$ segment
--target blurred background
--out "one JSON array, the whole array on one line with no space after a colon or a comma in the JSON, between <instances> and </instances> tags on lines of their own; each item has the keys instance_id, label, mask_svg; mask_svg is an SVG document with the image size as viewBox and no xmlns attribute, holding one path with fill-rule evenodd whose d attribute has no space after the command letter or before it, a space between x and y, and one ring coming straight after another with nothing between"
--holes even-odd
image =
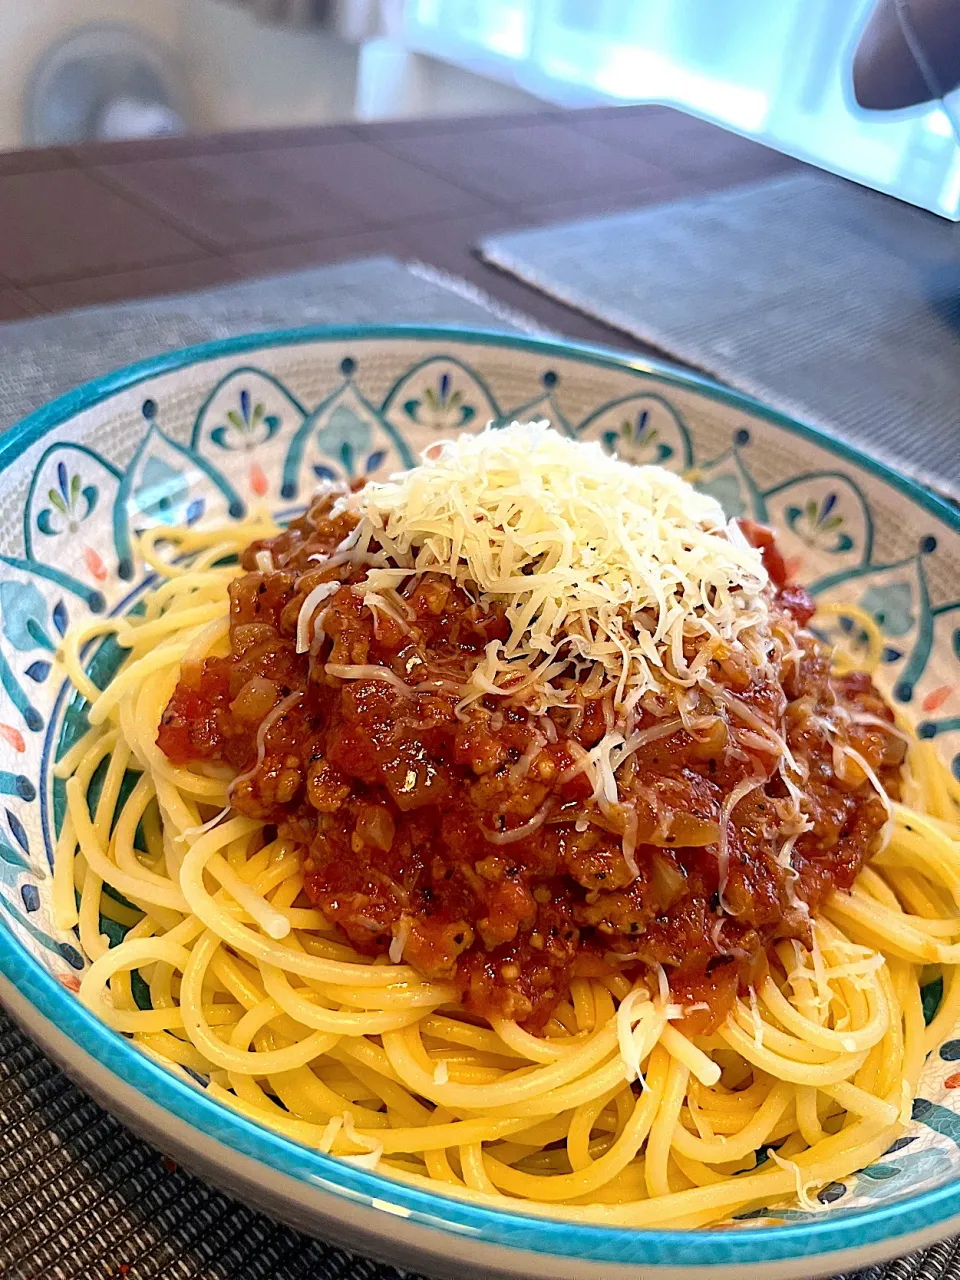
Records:
<instances>
[{"instance_id":1,"label":"blurred background","mask_svg":"<svg viewBox=\"0 0 960 1280\"><path fill-rule=\"evenodd\" d=\"M672 105L953 219L960 217L960 161L951 102L877 114L859 109L850 88L853 50L872 7L871 0L27 0L0 0L0 149L109 138L365 120L523 111L549 103L567 107L652 101Z\"/></svg>"}]
</instances>

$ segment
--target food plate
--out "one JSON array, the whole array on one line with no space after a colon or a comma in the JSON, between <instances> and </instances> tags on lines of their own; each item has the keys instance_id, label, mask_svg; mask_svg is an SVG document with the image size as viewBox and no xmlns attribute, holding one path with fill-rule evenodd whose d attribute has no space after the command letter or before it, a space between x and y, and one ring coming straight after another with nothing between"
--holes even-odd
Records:
<instances>
[{"instance_id":1,"label":"food plate","mask_svg":"<svg viewBox=\"0 0 960 1280\"><path fill-rule=\"evenodd\" d=\"M601 441L630 461L654 462L684 474L735 514L775 525L791 571L818 599L848 602L871 614L884 635L880 682L957 772L960 765L960 518L952 506L848 447L692 374L587 348L468 331L401 329L299 330L222 341L151 360L90 384L40 411L6 434L0 446L0 769L4 813L0 855L0 1000L77 1082L132 1127L220 1186L305 1230L435 1274L573 1277L726 1274L748 1263L758 1276L800 1277L841 1271L911 1249L960 1228L959 1039L928 1059L910 1132L868 1170L820 1190L817 1211L777 1208L698 1232L621 1230L539 1218L471 1205L395 1182L271 1133L207 1097L203 1080L176 1073L100 1023L75 998L84 964L75 935L58 933L52 922L50 870L64 796L52 773L70 697L55 656L60 638L77 620L129 610L149 581L136 552L136 534L154 525L220 523L260 505L283 521L302 509L318 480L349 479L406 468L431 443L490 421L545 418L570 436ZM836 618L848 651L870 641L851 617Z\"/></svg>"}]
</instances>

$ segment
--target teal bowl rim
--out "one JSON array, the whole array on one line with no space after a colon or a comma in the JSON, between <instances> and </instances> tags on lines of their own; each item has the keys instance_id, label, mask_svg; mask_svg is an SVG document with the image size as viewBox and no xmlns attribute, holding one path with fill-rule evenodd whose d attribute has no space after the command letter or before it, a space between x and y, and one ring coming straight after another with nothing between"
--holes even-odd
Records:
<instances>
[{"instance_id":1,"label":"teal bowl rim","mask_svg":"<svg viewBox=\"0 0 960 1280\"><path fill-rule=\"evenodd\" d=\"M373 1206L388 1199L421 1227L516 1249L597 1263L715 1267L813 1257L885 1242L933 1228L960 1213L960 1180L874 1208L833 1212L821 1219L777 1227L682 1231L590 1226L479 1206L411 1187L302 1147L214 1101L143 1054L100 1021L42 967L5 927L0 927L0 972L60 1031L119 1078L208 1137L300 1183ZM10 428L0 442L0 472L30 445L80 413L148 379L218 358L266 348L311 343L402 339L496 346L651 376L762 418L775 426L805 438L882 479L960 535L960 509L858 449L700 375L661 362L578 343L530 338L492 331L447 327L363 326L314 326L244 335L196 345L138 362L89 382L46 405Z\"/></svg>"}]
</instances>

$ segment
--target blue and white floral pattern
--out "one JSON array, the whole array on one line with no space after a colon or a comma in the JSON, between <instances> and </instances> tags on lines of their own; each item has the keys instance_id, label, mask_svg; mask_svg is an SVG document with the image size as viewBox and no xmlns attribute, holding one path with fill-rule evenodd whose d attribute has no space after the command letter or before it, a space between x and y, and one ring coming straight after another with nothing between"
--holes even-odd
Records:
<instances>
[{"instance_id":1,"label":"blue and white floral pattern","mask_svg":"<svg viewBox=\"0 0 960 1280\"><path fill-rule=\"evenodd\" d=\"M960 777L960 520L846 450L696 380L547 344L451 334L344 337L318 335L221 344L220 353L187 359L180 368L131 378L72 414L51 416L22 435L22 448L0 461L0 633L0 918L47 969L73 990L84 963L73 935L59 935L51 923L49 867L61 799L50 774L68 701L56 650L70 622L128 608L148 576L137 556L136 534L150 525L234 519L259 506L286 518L305 504L319 479L356 479L409 466L438 437L516 418L547 417L572 437L592 439L634 462L669 466L715 496L729 512L776 524L790 567L818 598L849 602L870 613L885 635L883 674L892 696L920 721L920 733L937 741ZM823 1207L871 1204L942 1183L960 1171L959 1042L927 1065L912 1133L867 1171L821 1192ZM856 622L842 617L836 623L856 646Z\"/></svg>"},{"instance_id":2,"label":"blue and white floral pattern","mask_svg":"<svg viewBox=\"0 0 960 1280\"><path fill-rule=\"evenodd\" d=\"M441 354L429 356L405 372L385 397L382 407L383 415L401 434L420 427L430 434L448 435L462 428L496 419L499 413L485 380L465 362Z\"/></svg>"}]
</instances>

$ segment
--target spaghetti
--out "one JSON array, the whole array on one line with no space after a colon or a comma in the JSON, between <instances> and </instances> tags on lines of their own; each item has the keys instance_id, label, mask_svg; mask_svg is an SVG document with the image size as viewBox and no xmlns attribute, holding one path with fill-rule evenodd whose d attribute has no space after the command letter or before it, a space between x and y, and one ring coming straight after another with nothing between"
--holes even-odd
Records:
<instances>
[{"instance_id":1,"label":"spaghetti","mask_svg":"<svg viewBox=\"0 0 960 1280\"><path fill-rule=\"evenodd\" d=\"M801 1199L876 1160L908 1123L925 1054L949 1035L960 1013L960 788L926 744L897 726L864 672L829 669L827 652L807 629L809 599L784 581L768 531L733 525L656 468L639 469L645 494L611 462L535 428L510 428L409 475L353 495L326 493L286 532L263 521L210 530L160 528L143 535L140 551L159 579L139 614L69 631L60 657L86 707L89 730L56 764L67 798L54 864L54 914L90 957L80 999L146 1051L205 1077L212 1097L310 1147L455 1196L593 1223L682 1228L711 1224L755 1206ZM89 645L110 637L125 657L101 690L83 665ZM943 1000L925 1027L919 983L942 973ZM515 482L511 448L531 473L544 453L540 495ZM117 946L100 933L102 915L127 929ZM610 510L630 527L629 544L610 531ZM482 457L485 490L467 495Z\"/></svg>"}]
</instances>

